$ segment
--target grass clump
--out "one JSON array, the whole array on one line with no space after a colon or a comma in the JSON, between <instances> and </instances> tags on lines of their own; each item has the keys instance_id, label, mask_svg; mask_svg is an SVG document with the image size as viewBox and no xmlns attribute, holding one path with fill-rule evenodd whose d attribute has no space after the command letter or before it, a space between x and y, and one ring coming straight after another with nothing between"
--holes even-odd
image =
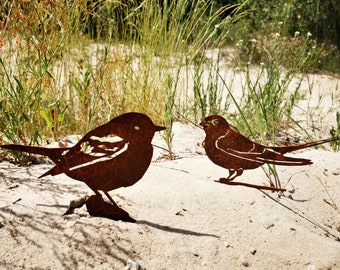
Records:
<instances>
[{"instance_id":1,"label":"grass clump","mask_svg":"<svg viewBox=\"0 0 340 270\"><path fill-rule=\"evenodd\" d=\"M330 130L330 134L332 138L340 138L340 114L339 112L336 112L336 127L332 126L332 128ZM339 140L331 142L331 146L334 151L339 151L340 149L340 139Z\"/></svg>"},{"instance_id":2,"label":"grass clump","mask_svg":"<svg viewBox=\"0 0 340 270\"><path fill-rule=\"evenodd\" d=\"M232 19L219 17L228 7L216 8L213 1L156 1L152 0L138 1L95 1L85 2L77 0L63 2L43 0L23 1L5 1L1 11L2 31L0 73L0 108L2 117L0 121L0 134L7 142L15 142L40 144L44 138L52 133L54 139L63 134L76 133L83 133L121 113L128 111L137 111L147 113L154 121L172 124L177 100L178 82L183 65L188 67L201 52L209 46L218 46L226 36ZM167 134L167 139L170 143L171 134Z\"/></svg>"},{"instance_id":3,"label":"grass clump","mask_svg":"<svg viewBox=\"0 0 340 270\"><path fill-rule=\"evenodd\" d=\"M56 140L61 136L74 133L82 134L120 114L129 111L146 112L155 122L169 127L162 135L171 152L173 135L172 124L179 116L198 122L209 114L223 114L236 123L241 131L263 141L273 142L277 131L299 123L291 117L298 100L306 93L301 90L301 83L306 73L323 66L324 59L333 58L333 51L327 54L318 31L311 30L304 24L292 24L291 17L299 4L295 1L281 4L279 8L271 9L272 1L249 1L234 5L223 5L216 1L158 1L154 0L128 1L84 1L76 0L66 1L36 0L30 1L7 1L1 6L0 75L0 136L3 142L14 142L26 144L41 144L48 136ZM235 46L232 52L224 47L233 42ZM297 77L297 83L293 90L287 89ZM234 54L232 62L225 60L229 54ZM265 14L272 14L266 20Z\"/></svg>"},{"instance_id":4,"label":"grass clump","mask_svg":"<svg viewBox=\"0 0 340 270\"><path fill-rule=\"evenodd\" d=\"M274 46L278 45L273 40L273 35L280 35L284 39L280 48L285 50L283 63L285 67L290 68L291 64L298 62L295 55L299 53L301 46L308 50L308 56L311 60L308 67L309 71L324 70L332 72L340 72L340 56L339 52L340 42L340 27L339 23L340 17L340 6L336 1L328 0L323 1L317 0L294 0L289 2L282 0L259 1L249 0L244 3L244 8L250 11L247 16L238 21L231 29L228 41L236 45L240 40L244 40L242 54L246 62L249 54L253 51L253 45L251 40L256 39L258 43L256 54L252 56L254 63L266 62L270 59L263 47ZM308 34L308 40L304 39Z\"/></svg>"}]
</instances>

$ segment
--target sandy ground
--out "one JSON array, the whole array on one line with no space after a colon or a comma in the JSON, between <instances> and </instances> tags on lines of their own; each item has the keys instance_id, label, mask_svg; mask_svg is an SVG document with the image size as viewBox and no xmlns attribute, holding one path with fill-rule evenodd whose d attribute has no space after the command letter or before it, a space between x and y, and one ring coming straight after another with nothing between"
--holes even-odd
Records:
<instances>
[{"instance_id":1,"label":"sandy ground","mask_svg":"<svg viewBox=\"0 0 340 270\"><path fill-rule=\"evenodd\" d=\"M340 203L340 153L322 150L306 150L292 155L313 159L315 164L303 167L277 167L283 185L288 189L281 198L277 194L239 186L226 186L213 181L226 175L227 171L214 165L205 155L199 144L204 138L203 132L195 127L176 123L174 127L174 148L178 158L172 161L163 159L159 149L155 150L154 161L143 178L132 187L112 191L113 198L138 221L134 224L88 216L85 206L67 217L63 215L72 200L91 193L85 184L73 180L64 175L40 179L36 178L52 166L48 164L19 167L6 162L0 163L0 250L0 268L5 269L124 269L129 259L137 263L144 269L340 269L340 216L338 207ZM246 172L237 180L260 184L268 184L264 171L260 168ZM162 141L157 135L153 142L162 146Z\"/></svg>"},{"instance_id":2,"label":"sandy ground","mask_svg":"<svg viewBox=\"0 0 340 270\"><path fill-rule=\"evenodd\" d=\"M213 181L227 175L227 170L216 166L206 157L200 144L204 138L204 132L193 126L175 123L173 148L177 158L173 161L164 158L161 150L155 148L153 161L143 178L132 187L115 190L110 193L120 206L130 213L138 222L128 223L89 216L84 206L70 215L63 215L72 200L91 194L91 190L84 184L62 175L37 179L41 174L50 168L52 164L41 164L28 167L21 167L5 162L0 163L0 269L136 269L137 264L143 269L306 269L340 269L340 152L335 153L324 149L308 149L290 155L313 159L314 164L302 167L277 167L281 182L288 190L281 195L240 186L226 186ZM326 87L327 93L332 96L332 106L319 106L331 115L322 122L319 137L325 137L334 119L335 104L340 94L338 88ZM269 185L262 168L244 172L236 181ZM154 144L165 147L163 141L158 134L154 139ZM339 81L331 81L337 85Z\"/></svg>"}]
</instances>

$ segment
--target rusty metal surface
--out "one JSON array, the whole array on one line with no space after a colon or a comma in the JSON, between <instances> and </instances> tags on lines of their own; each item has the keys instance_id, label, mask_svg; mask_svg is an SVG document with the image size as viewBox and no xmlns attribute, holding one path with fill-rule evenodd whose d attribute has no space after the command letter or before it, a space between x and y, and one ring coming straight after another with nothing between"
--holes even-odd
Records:
<instances>
[{"instance_id":1,"label":"rusty metal surface","mask_svg":"<svg viewBox=\"0 0 340 270\"><path fill-rule=\"evenodd\" d=\"M150 118L144 114L131 112L119 116L87 133L75 146L68 148L47 148L12 144L8 145L1 145L2 148L48 156L57 165L39 177L64 173L73 179L84 182L94 191L96 195L90 197L86 202L89 213L94 216L101 216L111 218L117 220L134 221L125 211L118 207L107 192L122 187L128 187L140 180L150 165L153 153L153 148L151 142L155 132L160 131L165 129L165 127L154 125ZM98 190L103 191L111 203L105 202Z\"/></svg>"},{"instance_id":2,"label":"rusty metal surface","mask_svg":"<svg viewBox=\"0 0 340 270\"><path fill-rule=\"evenodd\" d=\"M229 170L229 176L226 178L222 178L218 181L223 184L234 185L242 185L262 189L266 189L276 191L285 191L278 186L270 187L237 182L232 182L234 179L242 174L244 170L254 169L266 163L270 164L290 166L299 166L312 164L312 161L308 159L288 157L284 155L286 153L313 146L337 140L339 138L331 138L303 144L299 145L278 147L266 146L257 143L250 140L231 127L225 119L218 115L212 115L205 118L200 124L203 128L206 134L203 144L207 155L211 161L220 166Z\"/></svg>"}]
</instances>

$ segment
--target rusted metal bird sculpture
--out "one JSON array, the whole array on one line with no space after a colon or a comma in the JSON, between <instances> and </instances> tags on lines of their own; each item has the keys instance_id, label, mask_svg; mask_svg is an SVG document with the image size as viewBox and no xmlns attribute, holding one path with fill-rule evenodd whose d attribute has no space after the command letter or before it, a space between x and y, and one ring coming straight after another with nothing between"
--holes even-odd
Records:
<instances>
[{"instance_id":1,"label":"rusted metal bird sculpture","mask_svg":"<svg viewBox=\"0 0 340 270\"><path fill-rule=\"evenodd\" d=\"M313 142L298 145L278 147L266 146L259 144L250 140L232 128L224 118L218 115L212 115L205 118L200 124L203 128L206 134L203 144L207 155L211 161L220 166L229 170L229 176L226 178L220 178L218 182L230 185L241 185L261 189L266 189L276 191L285 191L279 187L270 187L238 182L232 182L236 177L241 175L244 170L254 169L266 163L270 164L292 166L299 166L312 164L312 161L308 159L288 157L284 155L286 153L313 146L337 140L340 138L330 138Z\"/></svg>"},{"instance_id":2,"label":"rusted metal bird sculpture","mask_svg":"<svg viewBox=\"0 0 340 270\"><path fill-rule=\"evenodd\" d=\"M84 182L93 190L95 194L86 200L86 205L90 215L110 218L116 220L120 220L134 222L135 220L125 211L116 204L108 192L118 188L131 186L140 180L150 165L153 153L153 147L151 143L154 133L165 129L165 127L154 125L150 118L144 114L134 112L130 112L119 116L87 133L75 146L68 148L48 148L11 144L1 146L2 148L48 156L56 165L40 177L51 175L53 176L63 173L76 180ZM102 191L110 201L110 203L104 201L99 191Z\"/></svg>"}]
</instances>

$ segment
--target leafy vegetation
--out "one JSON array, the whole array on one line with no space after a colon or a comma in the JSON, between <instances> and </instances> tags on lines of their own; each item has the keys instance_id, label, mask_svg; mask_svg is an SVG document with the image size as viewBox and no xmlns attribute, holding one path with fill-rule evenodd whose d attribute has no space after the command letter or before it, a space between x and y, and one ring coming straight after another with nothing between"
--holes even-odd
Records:
<instances>
[{"instance_id":1,"label":"leafy vegetation","mask_svg":"<svg viewBox=\"0 0 340 270\"><path fill-rule=\"evenodd\" d=\"M162 135L171 151L173 121L179 118L197 122L203 117L212 113L228 114L241 130L262 140L272 141L277 131L288 126L300 126L292 117L292 112L298 101L305 94L300 84L308 72L324 69L334 72L339 71L339 39L338 35L339 9L332 1L305 0L301 1L220 1L204 0L192 1L140 0L116 1L94 0L90 1L18 0L14 1L6 0L1 3L0 28L0 137L3 142L17 142L25 144L41 144L44 139L51 136L56 140L63 135L85 132L117 115L127 111L137 111L147 113L155 121L169 127ZM292 92L287 88L297 76L299 80ZM240 93L235 90L241 76L243 81ZM229 61L225 60L232 53L234 57Z\"/></svg>"}]
</instances>

